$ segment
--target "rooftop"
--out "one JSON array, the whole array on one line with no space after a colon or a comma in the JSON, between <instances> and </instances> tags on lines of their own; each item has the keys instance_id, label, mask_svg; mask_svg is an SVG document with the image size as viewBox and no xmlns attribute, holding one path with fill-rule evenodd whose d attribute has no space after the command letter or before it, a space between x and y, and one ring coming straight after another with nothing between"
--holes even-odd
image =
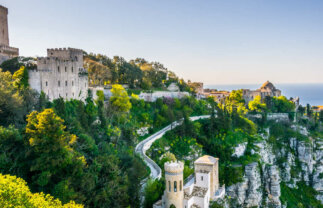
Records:
<instances>
[{"instance_id":1,"label":"rooftop","mask_svg":"<svg viewBox=\"0 0 323 208\"><path fill-rule=\"evenodd\" d=\"M194 163L197 164L208 164L212 165L215 164L218 160L219 159L208 155L205 155L197 159Z\"/></svg>"},{"instance_id":2,"label":"rooftop","mask_svg":"<svg viewBox=\"0 0 323 208\"><path fill-rule=\"evenodd\" d=\"M259 88L261 89L266 88L275 89L274 85L269 81L267 81Z\"/></svg>"},{"instance_id":3,"label":"rooftop","mask_svg":"<svg viewBox=\"0 0 323 208\"><path fill-rule=\"evenodd\" d=\"M203 188L198 186L194 186L194 187L191 194L190 195L186 192L184 192L184 198L188 199L194 196L197 197L204 198L208 190L207 188Z\"/></svg>"}]
</instances>

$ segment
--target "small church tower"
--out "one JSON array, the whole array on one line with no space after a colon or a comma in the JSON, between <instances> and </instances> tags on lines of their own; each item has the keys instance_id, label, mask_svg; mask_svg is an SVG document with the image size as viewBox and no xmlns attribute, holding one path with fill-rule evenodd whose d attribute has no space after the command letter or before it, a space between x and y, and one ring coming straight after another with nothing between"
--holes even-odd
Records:
<instances>
[{"instance_id":1,"label":"small church tower","mask_svg":"<svg viewBox=\"0 0 323 208\"><path fill-rule=\"evenodd\" d=\"M167 162L164 167L165 169L165 180L166 184L165 197L165 208L175 207L178 208L182 208L183 206L184 193L183 190L183 174L184 164L181 162Z\"/></svg>"}]
</instances>

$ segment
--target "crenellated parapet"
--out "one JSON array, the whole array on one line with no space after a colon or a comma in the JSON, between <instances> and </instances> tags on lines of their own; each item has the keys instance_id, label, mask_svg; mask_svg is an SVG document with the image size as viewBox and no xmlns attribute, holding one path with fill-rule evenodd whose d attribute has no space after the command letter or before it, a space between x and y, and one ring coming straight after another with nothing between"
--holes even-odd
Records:
<instances>
[{"instance_id":1,"label":"crenellated parapet","mask_svg":"<svg viewBox=\"0 0 323 208\"><path fill-rule=\"evenodd\" d=\"M83 61L83 50L74 48L56 48L52 49L47 49L47 56L50 57L55 57L64 59L77 60L75 61L82 59Z\"/></svg>"},{"instance_id":2,"label":"crenellated parapet","mask_svg":"<svg viewBox=\"0 0 323 208\"><path fill-rule=\"evenodd\" d=\"M170 173L182 173L184 169L184 163L179 161L175 161L177 162L166 162L164 166L165 172Z\"/></svg>"}]
</instances>

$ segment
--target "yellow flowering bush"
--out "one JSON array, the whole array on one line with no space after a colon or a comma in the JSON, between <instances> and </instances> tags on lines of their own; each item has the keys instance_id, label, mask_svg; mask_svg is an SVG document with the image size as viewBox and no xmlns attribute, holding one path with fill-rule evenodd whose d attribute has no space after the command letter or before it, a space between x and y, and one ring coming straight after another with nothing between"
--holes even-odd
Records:
<instances>
[{"instance_id":1,"label":"yellow flowering bush","mask_svg":"<svg viewBox=\"0 0 323 208\"><path fill-rule=\"evenodd\" d=\"M83 205L76 204L74 201L72 201L64 205L62 204L60 200L56 199L49 195L45 195L44 193L32 193L24 180L15 176L5 175L0 174L0 208L23 208L27 207L28 208L83 208Z\"/></svg>"}]
</instances>

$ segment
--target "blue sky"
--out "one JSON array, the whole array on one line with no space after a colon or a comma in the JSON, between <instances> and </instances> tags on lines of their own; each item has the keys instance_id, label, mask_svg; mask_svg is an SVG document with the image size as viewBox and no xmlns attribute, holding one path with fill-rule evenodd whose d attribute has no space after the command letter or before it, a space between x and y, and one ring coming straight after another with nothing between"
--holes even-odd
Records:
<instances>
[{"instance_id":1,"label":"blue sky","mask_svg":"<svg viewBox=\"0 0 323 208\"><path fill-rule=\"evenodd\" d=\"M21 56L45 56L46 48L65 47L73 47L80 48L88 52L101 53L111 56L119 55L124 57L128 60L141 57L151 61L158 61L180 76L193 81L201 81L207 84L247 84L262 83L267 80L277 83L323 83L323 1L319 0L209 0L159 0L48 0L1 0L0 4L9 8L9 25L10 45L20 48Z\"/></svg>"}]
</instances>

